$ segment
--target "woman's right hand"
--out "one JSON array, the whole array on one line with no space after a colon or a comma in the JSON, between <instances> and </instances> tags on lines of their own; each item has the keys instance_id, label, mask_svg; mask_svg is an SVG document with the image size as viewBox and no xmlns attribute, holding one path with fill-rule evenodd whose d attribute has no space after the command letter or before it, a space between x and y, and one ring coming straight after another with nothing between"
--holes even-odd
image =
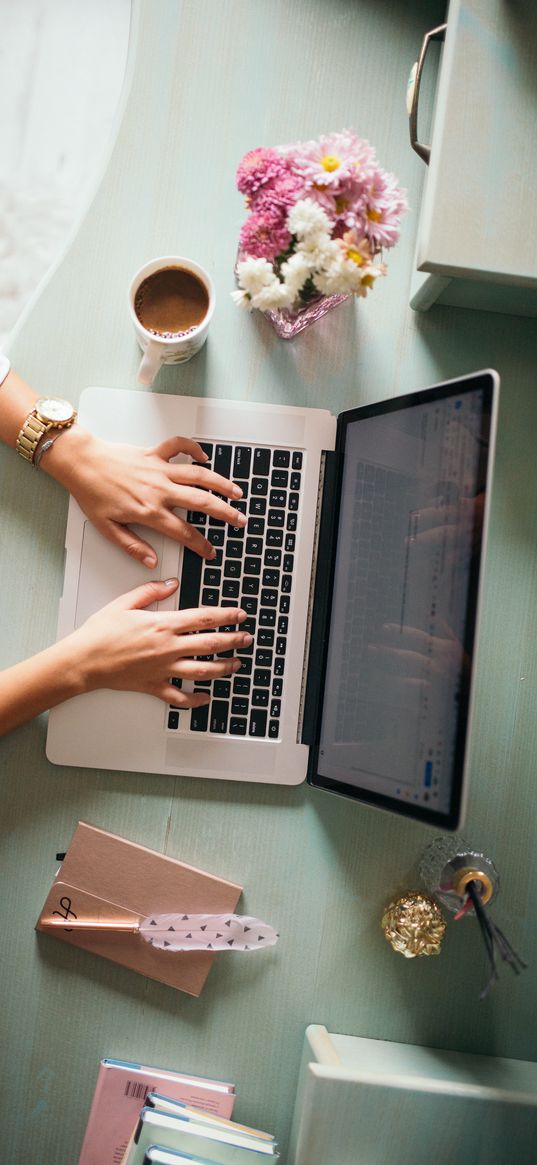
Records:
<instances>
[{"instance_id":1,"label":"woman's right hand","mask_svg":"<svg viewBox=\"0 0 537 1165\"><path fill-rule=\"evenodd\" d=\"M146 609L149 605L166 599L177 589L178 579L149 582L119 597L92 616L62 643L80 671L79 682L82 693L100 688L141 692L155 696L178 707L197 707L210 702L208 693L185 692L170 683L171 677L189 680L207 680L232 674L240 668L240 661L235 658L200 660L193 657L215 655L248 646L252 641L252 636L241 631L218 632L218 626L241 624L248 616L241 608L204 607L191 610L151 611Z\"/></svg>"}]
</instances>

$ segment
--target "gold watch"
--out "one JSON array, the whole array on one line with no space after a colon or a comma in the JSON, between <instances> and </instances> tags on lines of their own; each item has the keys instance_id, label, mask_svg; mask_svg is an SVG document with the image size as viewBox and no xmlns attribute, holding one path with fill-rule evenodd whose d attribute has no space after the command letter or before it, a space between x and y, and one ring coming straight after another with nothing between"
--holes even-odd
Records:
<instances>
[{"instance_id":1,"label":"gold watch","mask_svg":"<svg viewBox=\"0 0 537 1165\"><path fill-rule=\"evenodd\" d=\"M16 443L16 451L27 461L33 464L38 444L45 433L52 428L59 429L69 428L75 422L77 414L71 403L63 399L51 398L41 398L36 401L34 408L25 421L18 435Z\"/></svg>"}]
</instances>

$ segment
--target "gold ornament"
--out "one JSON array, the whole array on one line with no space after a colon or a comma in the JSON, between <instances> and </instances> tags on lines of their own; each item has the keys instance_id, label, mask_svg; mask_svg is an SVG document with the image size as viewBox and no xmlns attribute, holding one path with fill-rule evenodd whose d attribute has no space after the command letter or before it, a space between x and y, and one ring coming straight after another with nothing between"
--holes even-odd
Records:
<instances>
[{"instance_id":1,"label":"gold ornament","mask_svg":"<svg viewBox=\"0 0 537 1165\"><path fill-rule=\"evenodd\" d=\"M395 951L402 954L407 958L426 955L439 954L446 927L441 911L433 899L418 892L410 892L391 902L384 911L381 923L385 937Z\"/></svg>"}]
</instances>

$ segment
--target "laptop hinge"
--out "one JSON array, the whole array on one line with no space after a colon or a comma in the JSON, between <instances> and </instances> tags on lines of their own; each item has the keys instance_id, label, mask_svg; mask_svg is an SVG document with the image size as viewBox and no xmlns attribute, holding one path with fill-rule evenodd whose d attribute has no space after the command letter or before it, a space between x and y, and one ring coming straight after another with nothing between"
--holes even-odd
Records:
<instances>
[{"instance_id":1,"label":"laptop hinge","mask_svg":"<svg viewBox=\"0 0 537 1165\"><path fill-rule=\"evenodd\" d=\"M321 665L324 654L332 556L335 532L334 511L336 492L336 452L322 452L316 516L316 523L308 606L307 634L305 648L297 736L297 742L310 744L314 741L322 682Z\"/></svg>"}]
</instances>

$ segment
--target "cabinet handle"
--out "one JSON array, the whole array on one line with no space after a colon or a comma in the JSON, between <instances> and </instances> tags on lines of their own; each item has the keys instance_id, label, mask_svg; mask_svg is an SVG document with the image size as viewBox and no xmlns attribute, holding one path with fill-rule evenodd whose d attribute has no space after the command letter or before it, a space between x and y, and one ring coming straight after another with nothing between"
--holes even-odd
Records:
<instances>
[{"instance_id":1,"label":"cabinet handle","mask_svg":"<svg viewBox=\"0 0 537 1165\"><path fill-rule=\"evenodd\" d=\"M443 40L447 27L446 23L433 29L426 34L423 40L418 60L414 64L411 71L407 88L407 110L409 118L410 145L422 160L428 165L430 158L431 146L420 143L418 139L418 107L420 86L423 68L429 44L433 40Z\"/></svg>"}]
</instances>

